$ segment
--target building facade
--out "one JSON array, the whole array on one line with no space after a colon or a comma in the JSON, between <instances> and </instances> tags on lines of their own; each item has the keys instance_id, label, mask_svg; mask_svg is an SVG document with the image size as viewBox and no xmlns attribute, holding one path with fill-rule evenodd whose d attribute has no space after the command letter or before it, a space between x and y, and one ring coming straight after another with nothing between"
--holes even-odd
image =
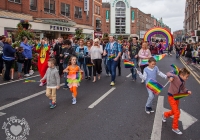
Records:
<instances>
[{"instance_id":1,"label":"building facade","mask_svg":"<svg viewBox=\"0 0 200 140\"><path fill-rule=\"evenodd\" d=\"M195 42L200 41L200 0L186 0L185 7L185 13L184 26L185 34L185 38L187 42Z\"/></svg>"},{"instance_id":2,"label":"building facade","mask_svg":"<svg viewBox=\"0 0 200 140\"><path fill-rule=\"evenodd\" d=\"M185 41L185 33L183 28L182 30L178 30L173 32L174 41L177 42L181 42Z\"/></svg>"},{"instance_id":3,"label":"building facade","mask_svg":"<svg viewBox=\"0 0 200 140\"><path fill-rule=\"evenodd\" d=\"M93 20L93 11L94 1L90 0L58 0L60 1L54 0L2 0L0 6L0 17L2 22L0 24L0 33L3 34L8 28L10 32L11 30L16 28L16 25L9 25L9 28L3 21L7 22L9 18L9 20L27 20L26 17L29 17L30 22L34 24L35 22L39 26L33 26L33 29L39 32L40 31L48 34L54 38L60 36L64 36L70 34L74 34L76 28L83 28L85 33L86 37L91 38L93 38L94 31ZM42 24L46 25L46 26L50 29L45 31ZM5 14L9 16L4 16ZM18 16L13 16L16 15ZM4 24L5 26L2 25Z\"/></svg>"},{"instance_id":4,"label":"building facade","mask_svg":"<svg viewBox=\"0 0 200 140\"><path fill-rule=\"evenodd\" d=\"M137 8L132 7L130 3L132 1L128 0L112 0L108 3L103 3L102 6L102 20L103 18L102 25L102 32L105 33L111 33L116 35L117 36L122 36L125 38L132 36L136 36L139 38L143 38L145 33L151 28L154 27L162 27L167 29L171 31L171 30L168 26L164 24L162 18L159 21L150 14L147 14L143 12Z\"/></svg>"}]
</instances>

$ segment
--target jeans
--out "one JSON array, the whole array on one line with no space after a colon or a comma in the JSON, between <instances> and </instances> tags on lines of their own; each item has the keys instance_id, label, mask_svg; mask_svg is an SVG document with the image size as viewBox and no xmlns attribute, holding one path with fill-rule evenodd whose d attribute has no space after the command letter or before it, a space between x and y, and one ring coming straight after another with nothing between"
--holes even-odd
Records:
<instances>
[{"instance_id":1,"label":"jeans","mask_svg":"<svg viewBox=\"0 0 200 140\"><path fill-rule=\"evenodd\" d=\"M111 74L111 82L115 82L116 74L116 68L118 64L118 61L110 60L108 60L107 63L108 68Z\"/></svg>"},{"instance_id":2,"label":"jeans","mask_svg":"<svg viewBox=\"0 0 200 140\"><path fill-rule=\"evenodd\" d=\"M17 62L18 72L21 73L22 71L22 69L23 63L21 63Z\"/></svg>"},{"instance_id":3,"label":"jeans","mask_svg":"<svg viewBox=\"0 0 200 140\"><path fill-rule=\"evenodd\" d=\"M147 100L146 107L152 107L152 103L155 96L155 94L149 89L147 89L149 95Z\"/></svg>"},{"instance_id":4,"label":"jeans","mask_svg":"<svg viewBox=\"0 0 200 140\"><path fill-rule=\"evenodd\" d=\"M68 88L67 75L66 71L65 73L64 71L64 83L65 83L64 87L67 88ZM66 69L68 65L63 63L63 69Z\"/></svg>"},{"instance_id":5,"label":"jeans","mask_svg":"<svg viewBox=\"0 0 200 140\"><path fill-rule=\"evenodd\" d=\"M130 69L130 70L132 74L132 78L135 80L137 79L137 74L136 70L137 64L137 60L138 59L134 58L130 60L134 63L134 67Z\"/></svg>"},{"instance_id":6,"label":"jeans","mask_svg":"<svg viewBox=\"0 0 200 140\"><path fill-rule=\"evenodd\" d=\"M107 65L107 61L108 61L106 57L104 59L104 65L106 73L107 74L109 74L110 73Z\"/></svg>"},{"instance_id":7,"label":"jeans","mask_svg":"<svg viewBox=\"0 0 200 140\"><path fill-rule=\"evenodd\" d=\"M8 80L7 81L11 79L10 77L10 73L11 67L13 63L13 60L9 61L5 60L5 64L6 68L4 76L4 80Z\"/></svg>"},{"instance_id":8,"label":"jeans","mask_svg":"<svg viewBox=\"0 0 200 140\"><path fill-rule=\"evenodd\" d=\"M29 74L30 69L31 65L31 60L33 59L27 59L26 61L25 59L24 66L24 74Z\"/></svg>"},{"instance_id":9,"label":"jeans","mask_svg":"<svg viewBox=\"0 0 200 140\"><path fill-rule=\"evenodd\" d=\"M86 77L88 77L87 68L86 64L83 60L82 62L78 61L78 64L81 69L82 65L84 70L85 76Z\"/></svg>"},{"instance_id":10,"label":"jeans","mask_svg":"<svg viewBox=\"0 0 200 140\"><path fill-rule=\"evenodd\" d=\"M176 58L179 58L180 56L180 52L178 51L176 51Z\"/></svg>"},{"instance_id":11,"label":"jeans","mask_svg":"<svg viewBox=\"0 0 200 140\"><path fill-rule=\"evenodd\" d=\"M2 55L0 55L0 74L2 74L3 66L3 62Z\"/></svg>"},{"instance_id":12,"label":"jeans","mask_svg":"<svg viewBox=\"0 0 200 140\"><path fill-rule=\"evenodd\" d=\"M91 66L87 66L89 73L89 77L93 76L92 75L92 71L93 67Z\"/></svg>"}]
</instances>

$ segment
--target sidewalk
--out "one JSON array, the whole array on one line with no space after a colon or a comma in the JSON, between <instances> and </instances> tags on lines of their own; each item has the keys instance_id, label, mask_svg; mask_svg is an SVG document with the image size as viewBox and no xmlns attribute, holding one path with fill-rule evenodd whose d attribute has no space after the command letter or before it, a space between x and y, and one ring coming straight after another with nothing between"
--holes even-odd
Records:
<instances>
[{"instance_id":1,"label":"sidewalk","mask_svg":"<svg viewBox=\"0 0 200 140\"><path fill-rule=\"evenodd\" d=\"M200 64L194 64L190 63L192 64L187 64L187 65L192 67L196 69L196 71L197 69L199 73L200 71ZM185 64L186 62L186 58L183 56L180 57L184 60Z\"/></svg>"}]
</instances>

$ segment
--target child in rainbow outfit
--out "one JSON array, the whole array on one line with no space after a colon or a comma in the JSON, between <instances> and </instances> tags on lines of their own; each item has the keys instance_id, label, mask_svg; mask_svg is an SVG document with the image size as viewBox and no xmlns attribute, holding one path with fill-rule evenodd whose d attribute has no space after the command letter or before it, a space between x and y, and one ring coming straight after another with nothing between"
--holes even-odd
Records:
<instances>
[{"instance_id":1,"label":"child in rainbow outfit","mask_svg":"<svg viewBox=\"0 0 200 140\"><path fill-rule=\"evenodd\" d=\"M77 87L81 85L79 84L82 78L81 73L83 72L77 64L77 58L74 56L73 55L70 59L68 67L62 72L64 72L68 73L67 77L68 87L69 87L71 92L72 92L72 98L73 96L72 103L73 105L76 104L77 100L76 101L77 93Z\"/></svg>"},{"instance_id":2,"label":"child in rainbow outfit","mask_svg":"<svg viewBox=\"0 0 200 140\"><path fill-rule=\"evenodd\" d=\"M136 72L138 73L140 78L144 80L146 84L147 84L150 79L156 80L157 75L161 76L161 77L166 79L168 77L165 74L160 71L159 70L157 66L156 65L156 61L153 57L149 59L148 62L148 67L145 68L143 74L139 71ZM155 95L151 90L147 88L148 94L149 94L145 108L145 112L148 114L152 113L155 111L152 108L152 103L155 96Z\"/></svg>"},{"instance_id":3,"label":"child in rainbow outfit","mask_svg":"<svg viewBox=\"0 0 200 140\"><path fill-rule=\"evenodd\" d=\"M191 94L192 92L186 89L185 86L185 82L188 78L190 74L190 72L185 68L183 68L179 70L179 74L177 75L174 74L170 72L167 73L167 77L169 78L170 84L168 91L168 101L171 108L171 110L162 114L162 121L165 122L166 122L166 118L171 117L169 116L174 116L173 118L172 131L180 135L183 133L178 129L178 121L180 116L179 101L180 100L175 100L173 96L175 94L182 93L186 93Z\"/></svg>"}]
</instances>

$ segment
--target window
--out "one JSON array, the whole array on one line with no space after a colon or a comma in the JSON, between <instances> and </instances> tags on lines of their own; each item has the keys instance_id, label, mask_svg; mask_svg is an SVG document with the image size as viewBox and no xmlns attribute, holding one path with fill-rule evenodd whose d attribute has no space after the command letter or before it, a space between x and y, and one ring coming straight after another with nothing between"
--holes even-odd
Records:
<instances>
[{"instance_id":1,"label":"window","mask_svg":"<svg viewBox=\"0 0 200 140\"><path fill-rule=\"evenodd\" d=\"M115 16L116 21L115 24L115 28L116 28L115 32L118 34L125 34L126 32L126 7L124 2L120 1L116 3Z\"/></svg>"},{"instance_id":2,"label":"window","mask_svg":"<svg viewBox=\"0 0 200 140\"><path fill-rule=\"evenodd\" d=\"M44 0L44 11L46 12L55 14L55 1L53 0Z\"/></svg>"},{"instance_id":3,"label":"window","mask_svg":"<svg viewBox=\"0 0 200 140\"><path fill-rule=\"evenodd\" d=\"M75 18L82 18L82 8L78 7L75 6Z\"/></svg>"},{"instance_id":4,"label":"window","mask_svg":"<svg viewBox=\"0 0 200 140\"><path fill-rule=\"evenodd\" d=\"M21 0L8 0L8 1L17 3L21 3Z\"/></svg>"},{"instance_id":5,"label":"window","mask_svg":"<svg viewBox=\"0 0 200 140\"><path fill-rule=\"evenodd\" d=\"M70 5L68 4L61 3L61 14L65 16L70 16Z\"/></svg>"},{"instance_id":6,"label":"window","mask_svg":"<svg viewBox=\"0 0 200 140\"><path fill-rule=\"evenodd\" d=\"M30 10L37 10L37 0L30 0Z\"/></svg>"}]
</instances>

